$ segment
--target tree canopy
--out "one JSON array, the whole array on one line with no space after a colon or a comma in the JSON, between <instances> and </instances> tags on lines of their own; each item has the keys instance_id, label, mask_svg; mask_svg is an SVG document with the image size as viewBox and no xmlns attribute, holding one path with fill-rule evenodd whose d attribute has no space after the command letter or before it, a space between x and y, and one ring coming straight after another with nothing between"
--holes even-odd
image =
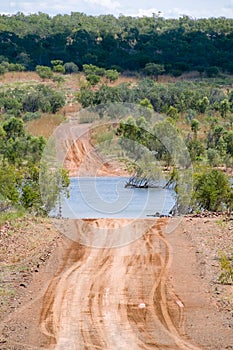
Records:
<instances>
[{"instance_id":1,"label":"tree canopy","mask_svg":"<svg viewBox=\"0 0 233 350\"><path fill-rule=\"evenodd\" d=\"M167 19L157 16L140 18L120 15L118 19L111 15L90 16L77 12L73 12L69 15L58 15L51 17L44 13L39 12L38 14L25 15L21 12L10 16L0 15L0 52L2 52L0 63L8 62L21 65L13 69L34 69L38 65L47 66L51 65L51 61L76 64L76 67L82 68L83 64L93 64L107 69L128 70L139 70L145 68L145 73L155 75L165 72L179 75L183 72L195 69L199 71L201 76L204 71L210 77L218 75L220 70L233 73L233 20L226 18L193 19L187 16L183 16L178 19ZM65 72L76 70L75 66L68 65ZM0 64L0 74L7 68ZM61 69L62 64L55 64L54 69Z\"/></svg>"}]
</instances>

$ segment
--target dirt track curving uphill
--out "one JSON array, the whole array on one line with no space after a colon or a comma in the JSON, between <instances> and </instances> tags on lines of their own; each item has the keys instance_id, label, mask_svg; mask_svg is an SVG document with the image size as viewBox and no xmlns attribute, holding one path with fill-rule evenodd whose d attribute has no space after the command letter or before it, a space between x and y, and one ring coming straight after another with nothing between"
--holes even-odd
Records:
<instances>
[{"instance_id":1,"label":"dirt track curving uphill","mask_svg":"<svg viewBox=\"0 0 233 350\"><path fill-rule=\"evenodd\" d=\"M91 142L90 137L89 124L83 124L85 125L80 125L77 134L79 134L79 139L75 140L71 139L72 140L67 139L64 143L65 148L68 150L65 161L65 166L68 171L70 176L117 176L128 175L117 162L112 162L110 163L105 161L99 156Z\"/></svg>"},{"instance_id":2,"label":"dirt track curving uphill","mask_svg":"<svg viewBox=\"0 0 233 350\"><path fill-rule=\"evenodd\" d=\"M184 306L174 292L167 278L170 262L170 255L169 246L163 234L162 230L166 223L164 218L156 220L144 220L144 227L146 231L140 239L123 247L113 249L109 248L104 249L88 248L72 242L66 249L66 256L62 265L51 282L44 299L44 305L41 317L41 330L50 337L50 344L53 349L62 350L101 349L105 350L126 349L134 350L145 349L179 349L192 350L200 348L191 344L180 335L182 331ZM105 240L113 240L114 228L122 224L122 220L108 220L110 225ZM93 231L103 224L108 225L105 219L89 221L87 227L92 225ZM129 229L136 229L142 227L140 219L133 224L129 224Z\"/></svg>"}]
</instances>

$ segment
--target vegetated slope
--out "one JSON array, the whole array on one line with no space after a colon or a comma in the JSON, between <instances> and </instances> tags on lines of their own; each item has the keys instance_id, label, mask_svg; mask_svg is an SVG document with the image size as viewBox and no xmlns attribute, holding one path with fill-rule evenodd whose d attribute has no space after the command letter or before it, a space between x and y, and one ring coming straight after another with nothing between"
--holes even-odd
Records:
<instances>
[{"instance_id":1,"label":"vegetated slope","mask_svg":"<svg viewBox=\"0 0 233 350\"><path fill-rule=\"evenodd\" d=\"M217 67L226 71L232 72L232 42L233 20L225 18L195 19L184 16L178 19L166 19L158 16L138 18L127 16L120 16L116 19L113 15L89 16L78 12L74 12L69 15L58 15L51 17L43 13L27 15L20 13L10 16L0 15L0 50L3 54L2 60L20 64L27 69L34 69L36 65L49 65L51 60L61 59L65 62L73 62L80 67L86 63L96 64L108 68L116 67L121 70L138 70L144 68L147 63L163 64L166 71L175 75L197 68L202 74L206 69L209 75L214 72L213 67Z\"/></svg>"}]
</instances>

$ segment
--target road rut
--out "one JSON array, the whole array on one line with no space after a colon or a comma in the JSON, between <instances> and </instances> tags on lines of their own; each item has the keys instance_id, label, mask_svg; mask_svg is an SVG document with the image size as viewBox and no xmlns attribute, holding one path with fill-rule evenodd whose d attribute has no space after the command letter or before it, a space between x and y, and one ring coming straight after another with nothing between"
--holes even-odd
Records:
<instances>
[{"instance_id":1,"label":"road rut","mask_svg":"<svg viewBox=\"0 0 233 350\"><path fill-rule=\"evenodd\" d=\"M106 235L106 248L98 248L88 247L72 241L65 247L66 253L63 261L56 274L50 283L44 298L43 310L41 314L41 329L50 339L50 348L57 350L75 350L98 349L106 350L173 349L196 350L201 348L190 343L183 337L184 305L175 293L169 279L169 268L171 261L170 247L163 233L163 228L166 224L166 219L151 219L137 220L133 223L129 221L128 230L145 229L140 238L126 245L116 248L110 248L116 238L114 236L122 223L120 219L112 220L98 219L88 221L86 226L89 234L92 227L94 233L103 223L109 228ZM76 226L81 225L77 219ZM127 224L126 218L123 224ZM82 231L84 227L82 223Z\"/></svg>"}]
</instances>

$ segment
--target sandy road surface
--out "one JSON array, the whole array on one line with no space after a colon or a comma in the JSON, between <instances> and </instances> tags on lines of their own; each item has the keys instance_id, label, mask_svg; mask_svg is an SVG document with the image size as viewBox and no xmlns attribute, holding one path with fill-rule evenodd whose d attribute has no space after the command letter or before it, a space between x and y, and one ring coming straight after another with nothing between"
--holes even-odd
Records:
<instances>
[{"instance_id":1,"label":"sandy road surface","mask_svg":"<svg viewBox=\"0 0 233 350\"><path fill-rule=\"evenodd\" d=\"M44 304L41 316L41 330L50 337L50 344L52 349L60 350L103 349L113 350L126 349L134 350L145 349L201 349L191 344L181 336L184 307L181 300L175 295L167 277L170 260L169 246L162 232L166 219L157 220L140 220L128 224L128 230L134 230L140 228L145 230L143 236L134 242L119 248L88 248L77 243L73 243L65 247L66 255L54 278L51 282L44 298ZM105 239L113 243L115 239L114 234L123 223L127 225L127 220L109 220L109 229ZM106 219L91 220L86 227L92 226L93 233L104 223L106 228ZM77 230L78 232L79 221L77 221Z\"/></svg>"},{"instance_id":2,"label":"sandy road surface","mask_svg":"<svg viewBox=\"0 0 233 350\"><path fill-rule=\"evenodd\" d=\"M74 220L71 224L65 223L66 236L73 239L61 247L66 253L54 277L51 281L44 298L44 303L41 318L41 331L50 338L50 348L59 350L103 349L101 350L177 349L192 350L200 348L191 344L181 336L182 331L184 306L174 292L168 278L168 271L171 261L170 248L162 232L163 228L166 224L166 219L146 219L140 220L112 219L100 219L96 220ZM71 133L80 135L79 139L74 141L74 137L64 134L65 148L69 150L66 155L65 163L70 175L88 176L117 174L116 168L105 162L99 157L91 143L87 126L78 126L76 130L71 128Z\"/></svg>"}]
</instances>

